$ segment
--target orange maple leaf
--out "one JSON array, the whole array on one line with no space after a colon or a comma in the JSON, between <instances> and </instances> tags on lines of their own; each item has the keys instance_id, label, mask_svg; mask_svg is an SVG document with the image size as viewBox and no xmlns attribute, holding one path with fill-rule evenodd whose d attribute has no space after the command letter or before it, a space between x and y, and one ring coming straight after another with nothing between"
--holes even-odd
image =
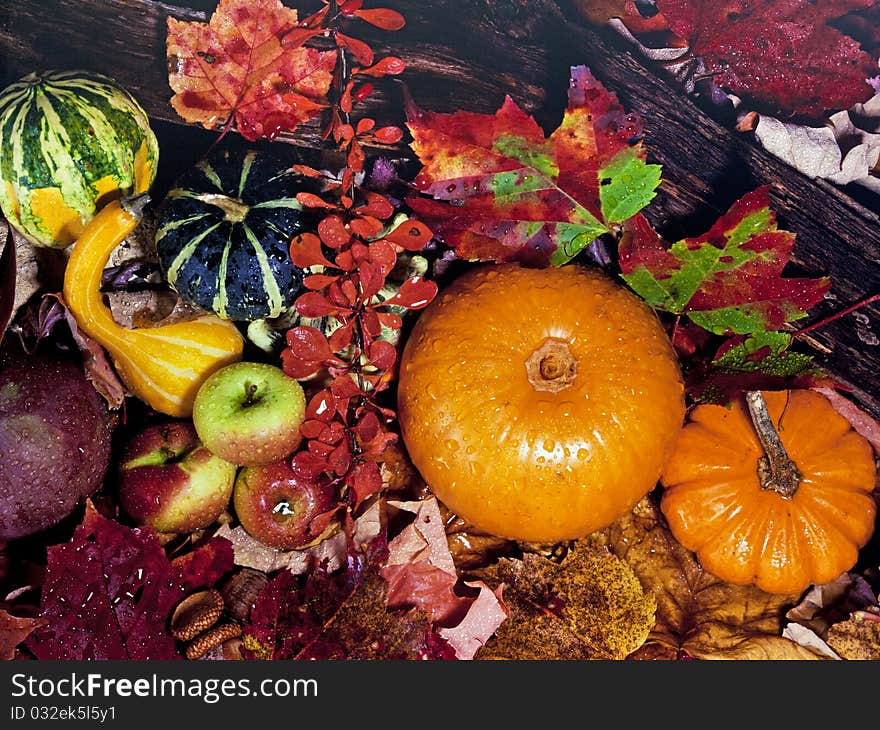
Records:
<instances>
[{"instance_id":1,"label":"orange maple leaf","mask_svg":"<svg viewBox=\"0 0 880 730\"><path fill-rule=\"evenodd\" d=\"M184 119L214 129L234 120L238 131L247 139L272 138L282 131L291 130L316 115L324 106L337 56L336 51L324 51L282 43L284 36L298 24L297 10L285 7L279 0L221 0L208 23L182 21L169 17L167 21L167 54L169 69L169 84L175 93L171 100L172 107Z\"/></svg>"}]
</instances>

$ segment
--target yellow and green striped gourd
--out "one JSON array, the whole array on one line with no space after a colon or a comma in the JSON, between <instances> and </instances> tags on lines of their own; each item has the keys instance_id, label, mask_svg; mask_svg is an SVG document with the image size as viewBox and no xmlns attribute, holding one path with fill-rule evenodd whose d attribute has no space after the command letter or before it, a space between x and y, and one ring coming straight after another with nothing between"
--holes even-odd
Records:
<instances>
[{"instance_id":1,"label":"yellow and green striped gourd","mask_svg":"<svg viewBox=\"0 0 880 730\"><path fill-rule=\"evenodd\" d=\"M36 246L63 248L74 242L94 215L107 201L125 195L147 191L155 178L159 149L145 112L131 95L106 76L90 72L76 70L32 73L0 91L0 207L8 220Z\"/></svg>"}]
</instances>

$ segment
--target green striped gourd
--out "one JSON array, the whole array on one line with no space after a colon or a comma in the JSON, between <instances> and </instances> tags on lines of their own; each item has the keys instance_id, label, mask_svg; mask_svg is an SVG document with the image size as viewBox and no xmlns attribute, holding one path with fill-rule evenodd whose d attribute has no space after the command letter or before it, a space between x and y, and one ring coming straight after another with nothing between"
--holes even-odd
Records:
<instances>
[{"instance_id":1,"label":"green striped gourd","mask_svg":"<svg viewBox=\"0 0 880 730\"><path fill-rule=\"evenodd\" d=\"M156 243L161 268L166 279L187 302L229 320L247 322L278 317L289 309L301 288L303 272L290 260L289 249L291 239L303 230L307 217L295 196L300 191L316 192L316 183L293 170L284 150L274 150L271 154L248 150L220 150L185 173L168 194L160 212Z\"/></svg>"},{"instance_id":2,"label":"green striped gourd","mask_svg":"<svg viewBox=\"0 0 880 730\"><path fill-rule=\"evenodd\" d=\"M0 91L0 207L9 221L35 245L62 248L74 242L98 209L109 200L129 194L147 191L154 180L158 161L158 143L144 111L131 95L106 76L83 70L32 73Z\"/></svg>"}]
</instances>

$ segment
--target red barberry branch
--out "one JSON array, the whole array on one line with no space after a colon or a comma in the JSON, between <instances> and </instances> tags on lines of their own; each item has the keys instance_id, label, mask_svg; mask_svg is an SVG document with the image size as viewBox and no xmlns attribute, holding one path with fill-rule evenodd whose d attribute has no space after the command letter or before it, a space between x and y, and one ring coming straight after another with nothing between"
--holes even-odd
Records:
<instances>
[{"instance_id":1,"label":"red barberry branch","mask_svg":"<svg viewBox=\"0 0 880 730\"><path fill-rule=\"evenodd\" d=\"M360 185L365 166L365 144L392 144L403 139L403 130L393 126L377 127L375 120L366 116L354 121L353 110L373 91L372 79L402 73L406 64L392 56L376 60L371 46L343 31L356 18L388 31L401 28L405 21L398 12L386 9L364 9L362 0L330 1L286 37L284 42L303 43L321 33L332 40L338 49L331 110L323 138L344 156L345 166L334 176L301 165L299 171L323 179L323 195L301 193L297 198L305 206L323 214L315 233L303 233L291 243L290 254L295 264L307 272L303 285L307 289L294 304L299 316L325 326L300 325L288 330L282 361L287 374L301 380L324 374L324 384L310 399L302 428L303 446L293 459L293 467L306 478L328 475L339 490L340 499L353 510L382 487L379 465L387 446L397 439L391 428L396 414L377 400L393 379L398 351L385 334L402 328L401 311L424 308L438 292L435 284L419 276L407 278L393 295L386 297L386 283L402 251L420 251L433 236L426 226L414 219L396 220L396 208L388 197Z\"/></svg>"}]
</instances>

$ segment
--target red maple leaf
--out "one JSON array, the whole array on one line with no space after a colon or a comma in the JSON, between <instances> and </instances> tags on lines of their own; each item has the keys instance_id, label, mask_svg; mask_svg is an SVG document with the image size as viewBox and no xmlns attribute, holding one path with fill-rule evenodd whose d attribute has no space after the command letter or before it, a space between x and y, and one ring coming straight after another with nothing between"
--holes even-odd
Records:
<instances>
[{"instance_id":1,"label":"red maple leaf","mask_svg":"<svg viewBox=\"0 0 880 730\"><path fill-rule=\"evenodd\" d=\"M218 538L170 563L154 531L148 528L130 528L100 515L89 501L82 524L77 527L70 543L48 547L48 565L40 603L40 617L46 623L29 636L27 646L39 659L64 660L109 659L180 659L175 640L169 633L167 622L173 608L187 594L215 583L234 566L230 541Z\"/></svg>"},{"instance_id":2,"label":"red maple leaf","mask_svg":"<svg viewBox=\"0 0 880 730\"><path fill-rule=\"evenodd\" d=\"M316 115L323 108L336 60L336 50L323 52L282 41L288 32L297 26L297 10L285 7L279 0L221 0L208 23L186 22L168 17L167 50L170 86L175 93L170 102L180 116L190 122L197 122L212 130L234 118L238 131L247 139L272 138L282 131L291 130Z\"/></svg>"},{"instance_id":3,"label":"red maple leaf","mask_svg":"<svg viewBox=\"0 0 880 730\"><path fill-rule=\"evenodd\" d=\"M842 17L851 11L875 7L877 0L841 0L837 2L817 2L813 0L732 0L728 2L713 0L656 0L672 31L687 40L693 54L702 57L718 85L738 95L746 96L771 111L822 117L827 111L846 109L869 98L873 92L866 80L879 74L877 59L864 51L858 42L829 25L829 21Z\"/></svg>"},{"instance_id":4,"label":"red maple leaf","mask_svg":"<svg viewBox=\"0 0 880 730\"><path fill-rule=\"evenodd\" d=\"M641 122L637 115L626 113L613 93L608 92L586 67L573 67L569 88L569 104L560 126L547 138L538 124L509 97L494 115L458 111L451 115L411 109L407 124L413 136L412 147L424 166L414 181L421 191L435 199L411 198L409 204L434 232L442 236L461 258L473 260L516 261L540 265L564 263L619 221L626 220L650 201L660 178L659 166L644 164L645 152L641 144Z\"/></svg>"},{"instance_id":5,"label":"red maple leaf","mask_svg":"<svg viewBox=\"0 0 880 730\"><path fill-rule=\"evenodd\" d=\"M775 213L769 207L769 187L765 186L743 196L705 234L667 245L642 215L638 215L626 224L620 248L620 262L623 279L652 307L677 314L685 314L698 325L717 334L750 334L779 329L783 324L805 316L807 310L822 299L830 286L830 279L784 278L782 272L789 259L794 243L794 234L777 229Z\"/></svg>"}]
</instances>

